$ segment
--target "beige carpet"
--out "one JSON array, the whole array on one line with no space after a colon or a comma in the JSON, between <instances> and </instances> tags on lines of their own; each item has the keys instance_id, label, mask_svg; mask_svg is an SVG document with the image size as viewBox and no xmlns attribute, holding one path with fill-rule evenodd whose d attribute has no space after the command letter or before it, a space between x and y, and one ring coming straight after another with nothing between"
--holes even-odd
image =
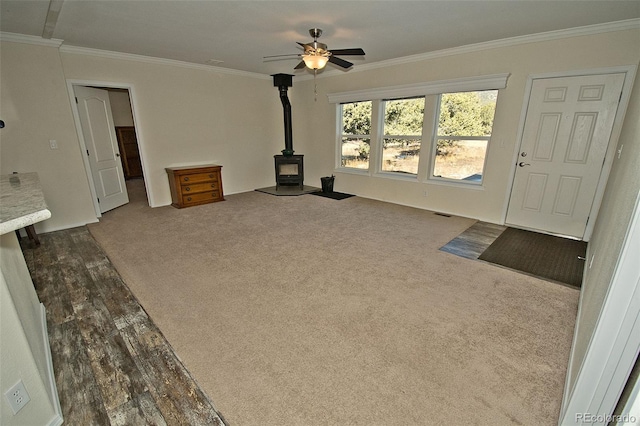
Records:
<instances>
[{"instance_id":1,"label":"beige carpet","mask_svg":"<svg viewBox=\"0 0 640 426\"><path fill-rule=\"evenodd\" d=\"M124 279L230 425L380 425L501 424L555 425L558 417L578 301L579 291L477 261L466 259L437 250L475 222L468 219L435 215L431 212L355 197L340 201L315 196L277 197L255 191L226 196L227 201L180 210L170 207L152 209L140 200L105 214L99 223L89 227ZM131 188L132 200L140 199L140 188Z\"/></svg>"}]
</instances>

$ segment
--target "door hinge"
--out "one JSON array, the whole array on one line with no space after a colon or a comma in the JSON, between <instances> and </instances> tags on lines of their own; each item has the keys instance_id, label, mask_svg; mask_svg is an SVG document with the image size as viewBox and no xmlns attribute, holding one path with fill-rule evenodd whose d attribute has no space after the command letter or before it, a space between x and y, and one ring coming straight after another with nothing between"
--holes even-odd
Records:
<instances>
[{"instance_id":1,"label":"door hinge","mask_svg":"<svg viewBox=\"0 0 640 426\"><path fill-rule=\"evenodd\" d=\"M97 199L98 203L100 203L100 200L98 196Z\"/></svg>"},{"instance_id":2,"label":"door hinge","mask_svg":"<svg viewBox=\"0 0 640 426\"><path fill-rule=\"evenodd\" d=\"M78 101L78 99L79 98L75 97L76 104L80 103Z\"/></svg>"},{"instance_id":3,"label":"door hinge","mask_svg":"<svg viewBox=\"0 0 640 426\"><path fill-rule=\"evenodd\" d=\"M87 152L87 156L89 156L90 155L88 149L85 151Z\"/></svg>"}]
</instances>

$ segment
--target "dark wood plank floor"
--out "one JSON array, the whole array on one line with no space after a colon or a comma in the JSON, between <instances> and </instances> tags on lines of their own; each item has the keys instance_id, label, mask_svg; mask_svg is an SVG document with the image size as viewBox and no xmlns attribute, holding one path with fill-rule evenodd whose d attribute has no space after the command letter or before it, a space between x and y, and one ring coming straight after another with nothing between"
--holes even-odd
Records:
<instances>
[{"instance_id":1,"label":"dark wood plank floor","mask_svg":"<svg viewBox=\"0 0 640 426\"><path fill-rule=\"evenodd\" d=\"M49 337L57 386L65 424L72 425L225 425L223 419L180 361L162 334L139 304L101 249L85 227L40 235L41 245L37 247L26 239L21 244L39 299L46 306Z\"/></svg>"}]
</instances>

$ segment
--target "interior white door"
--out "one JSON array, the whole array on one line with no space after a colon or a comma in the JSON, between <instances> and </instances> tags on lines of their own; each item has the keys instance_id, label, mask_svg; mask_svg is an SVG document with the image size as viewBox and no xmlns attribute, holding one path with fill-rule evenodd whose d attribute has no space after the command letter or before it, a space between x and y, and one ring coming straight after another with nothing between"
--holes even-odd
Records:
<instances>
[{"instance_id":1,"label":"interior white door","mask_svg":"<svg viewBox=\"0 0 640 426\"><path fill-rule=\"evenodd\" d=\"M598 185L617 110L625 75L625 73L538 79L533 80L525 121L520 151L506 219L508 225L550 233L583 238Z\"/></svg>"},{"instance_id":2,"label":"interior white door","mask_svg":"<svg viewBox=\"0 0 640 426\"><path fill-rule=\"evenodd\" d=\"M105 212L130 202L126 188L122 164L116 136L108 92L104 90L81 86L74 86L74 91L76 98L81 127L86 146L92 176L101 212Z\"/></svg>"}]
</instances>

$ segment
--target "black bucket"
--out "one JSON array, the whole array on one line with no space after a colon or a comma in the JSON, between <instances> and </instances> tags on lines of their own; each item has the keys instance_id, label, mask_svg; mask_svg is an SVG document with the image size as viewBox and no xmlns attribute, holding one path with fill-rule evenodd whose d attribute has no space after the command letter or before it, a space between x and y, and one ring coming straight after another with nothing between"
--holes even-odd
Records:
<instances>
[{"instance_id":1,"label":"black bucket","mask_svg":"<svg viewBox=\"0 0 640 426\"><path fill-rule=\"evenodd\" d=\"M321 181L322 191L324 193L332 193L333 191L334 182L335 178L334 176L329 176L331 177L321 177Z\"/></svg>"}]
</instances>

